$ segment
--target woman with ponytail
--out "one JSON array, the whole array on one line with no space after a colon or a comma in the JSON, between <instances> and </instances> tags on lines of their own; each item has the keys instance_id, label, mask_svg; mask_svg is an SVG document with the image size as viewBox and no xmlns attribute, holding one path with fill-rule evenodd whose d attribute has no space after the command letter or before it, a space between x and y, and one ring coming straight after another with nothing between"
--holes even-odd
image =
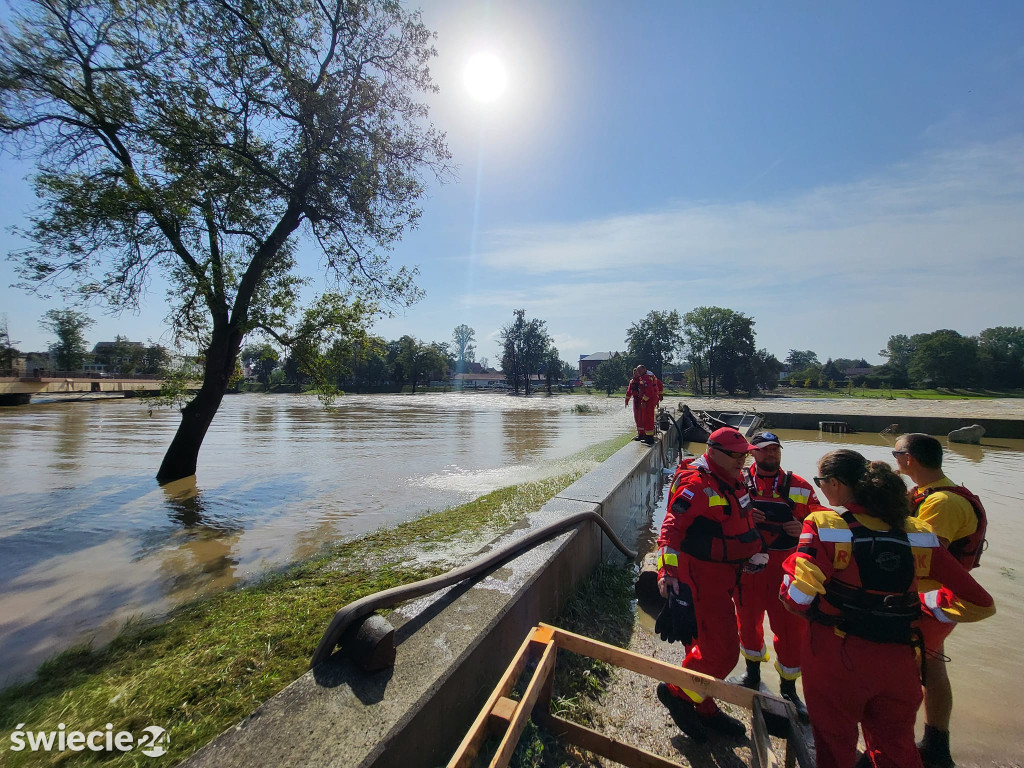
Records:
<instances>
[{"instance_id":1,"label":"woman with ponytail","mask_svg":"<svg viewBox=\"0 0 1024 768\"><path fill-rule=\"evenodd\" d=\"M853 768L857 759L857 725L862 727L868 759L877 768L920 768L923 764L914 742L914 724L921 699L918 619L924 609L943 622L977 621L995 613L992 598L942 546L925 524L910 516L904 481L885 462L871 462L855 451L843 449L830 452L819 460L815 482L835 511L819 507L806 517L797 551L786 560L780 597L789 609L811 620L801 653L805 699L814 733L818 768ZM918 596L917 580L928 577L944 584L940 590Z\"/></svg>"}]
</instances>

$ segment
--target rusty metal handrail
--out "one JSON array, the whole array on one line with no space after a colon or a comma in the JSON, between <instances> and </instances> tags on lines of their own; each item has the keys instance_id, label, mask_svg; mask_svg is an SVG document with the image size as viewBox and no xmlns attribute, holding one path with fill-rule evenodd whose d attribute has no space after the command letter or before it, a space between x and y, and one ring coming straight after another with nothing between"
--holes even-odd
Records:
<instances>
[{"instance_id":1,"label":"rusty metal handrail","mask_svg":"<svg viewBox=\"0 0 1024 768\"><path fill-rule=\"evenodd\" d=\"M616 547L632 560L636 560L637 552L629 549L624 545L607 522L597 512L589 511L570 515L560 520L542 527L519 540L486 555L473 562L442 575L386 590L366 596L347 605L336 612L313 654L309 668L317 666L331 655L346 631L350 626L381 608L392 607L400 602L425 595L491 570L514 558L523 552L558 535L568 529L588 520L596 522Z\"/></svg>"}]
</instances>

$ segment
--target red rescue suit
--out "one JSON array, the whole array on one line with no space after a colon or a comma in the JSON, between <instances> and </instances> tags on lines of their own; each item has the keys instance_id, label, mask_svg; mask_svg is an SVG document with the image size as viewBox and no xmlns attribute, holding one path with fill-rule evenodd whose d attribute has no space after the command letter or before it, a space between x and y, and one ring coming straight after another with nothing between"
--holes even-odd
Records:
<instances>
[{"instance_id":1,"label":"red rescue suit","mask_svg":"<svg viewBox=\"0 0 1024 768\"><path fill-rule=\"evenodd\" d=\"M992 598L940 544L937 537L920 521L908 517L901 530L892 529L865 509L852 504L843 516L829 510L814 510L805 519L798 550L785 561L780 597L789 609L811 620L802 648L803 687L813 729L818 768L853 768L856 759L857 727L860 723L870 758L875 768L921 768L922 762L914 740L914 721L922 698L918 658L913 639L922 608L944 622L978 620L994 613ZM917 580L929 577L943 583L943 588L917 597Z\"/></svg>"},{"instance_id":2,"label":"red rescue suit","mask_svg":"<svg viewBox=\"0 0 1024 768\"><path fill-rule=\"evenodd\" d=\"M655 434L655 412L658 404L663 398L663 384L653 373L648 372L642 376L636 376L629 382L625 399L627 406L633 398L633 408L634 418L639 438L649 437L653 438Z\"/></svg>"},{"instance_id":3,"label":"red rescue suit","mask_svg":"<svg viewBox=\"0 0 1024 768\"><path fill-rule=\"evenodd\" d=\"M812 487L806 480L790 472L778 471L770 477L758 476L756 463L744 470L744 479L754 506L764 512L766 520L756 525L768 549L769 560L766 569L757 573L743 573L736 601L742 655L747 661L762 662L769 659L764 640L764 615L768 614L776 657L776 668L781 678L795 681L800 675L800 650L805 624L803 620L786 609L778 599L779 587L783 577L782 566L787 557L797 550L797 537L785 533L782 523L794 520L802 521L813 506L820 506Z\"/></svg>"},{"instance_id":4,"label":"red rescue suit","mask_svg":"<svg viewBox=\"0 0 1024 768\"><path fill-rule=\"evenodd\" d=\"M698 630L696 642L689 646L682 667L723 679L731 670L739 658L739 641L733 598L744 563L753 555L763 551L763 543L751 518L752 505L740 475L730 477L705 455L681 463L676 472L669 494L667 511L658 540L659 579L669 576L689 585L692 591ZM685 691L702 715L713 715L717 708L713 699L705 699L694 691ZM684 692L674 689L672 693L679 695Z\"/></svg>"}]
</instances>

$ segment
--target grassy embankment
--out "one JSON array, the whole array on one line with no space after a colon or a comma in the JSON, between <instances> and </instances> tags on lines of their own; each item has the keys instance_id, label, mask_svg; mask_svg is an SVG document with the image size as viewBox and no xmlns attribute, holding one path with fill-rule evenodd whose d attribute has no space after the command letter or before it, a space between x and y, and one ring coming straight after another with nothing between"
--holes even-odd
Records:
<instances>
[{"instance_id":1,"label":"grassy embankment","mask_svg":"<svg viewBox=\"0 0 1024 768\"><path fill-rule=\"evenodd\" d=\"M162 726L170 735L169 753L162 758L168 765L180 761L304 673L313 650L334 611L367 594L432 576L454 567L447 563L409 568L409 542L421 542L422 548L441 550L447 545L488 539L543 504L625 444L631 436L624 435L584 450L566 462L566 472L550 479L500 489L467 504L437 512L330 548L320 555L265 576L256 583L182 606L158 622L130 622L115 640L103 648L78 647L45 662L33 681L0 691L0 744L6 766L59 764L72 756L76 764L135 765L151 761L139 752L9 752L13 730L56 731L62 722L68 731L104 731L107 723L137 736L149 725Z\"/></svg>"}]
</instances>

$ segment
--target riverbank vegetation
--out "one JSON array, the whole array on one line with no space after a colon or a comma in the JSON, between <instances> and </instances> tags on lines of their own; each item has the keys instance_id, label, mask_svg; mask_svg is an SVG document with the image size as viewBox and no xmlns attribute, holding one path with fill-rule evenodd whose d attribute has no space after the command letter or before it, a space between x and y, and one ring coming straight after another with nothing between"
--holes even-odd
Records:
<instances>
[{"instance_id":1,"label":"riverbank vegetation","mask_svg":"<svg viewBox=\"0 0 1024 768\"><path fill-rule=\"evenodd\" d=\"M116 639L103 648L77 647L43 664L34 680L0 691L0 743L7 743L14 730L56 731L62 722L68 730L103 731L107 725L136 734L153 724L169 732L169 761L177 762L244 717L304 672L312 652L334 611L362 596L439 574L463 562L486 541L550 499L625 444L629 434L596 445L559 463L564 470L552 478L497 490L469 503L437 512L331 547L316 557L267 574L255 583L182 606L161 620L130 621ZM99 753L87 751L76 754L76 762L128 765L141 758L136 753ZM36 765L43 754L5 751L5 765ZM409 558L410 542L416 542L417 558Z\"/></svg>"}]
</instances>

